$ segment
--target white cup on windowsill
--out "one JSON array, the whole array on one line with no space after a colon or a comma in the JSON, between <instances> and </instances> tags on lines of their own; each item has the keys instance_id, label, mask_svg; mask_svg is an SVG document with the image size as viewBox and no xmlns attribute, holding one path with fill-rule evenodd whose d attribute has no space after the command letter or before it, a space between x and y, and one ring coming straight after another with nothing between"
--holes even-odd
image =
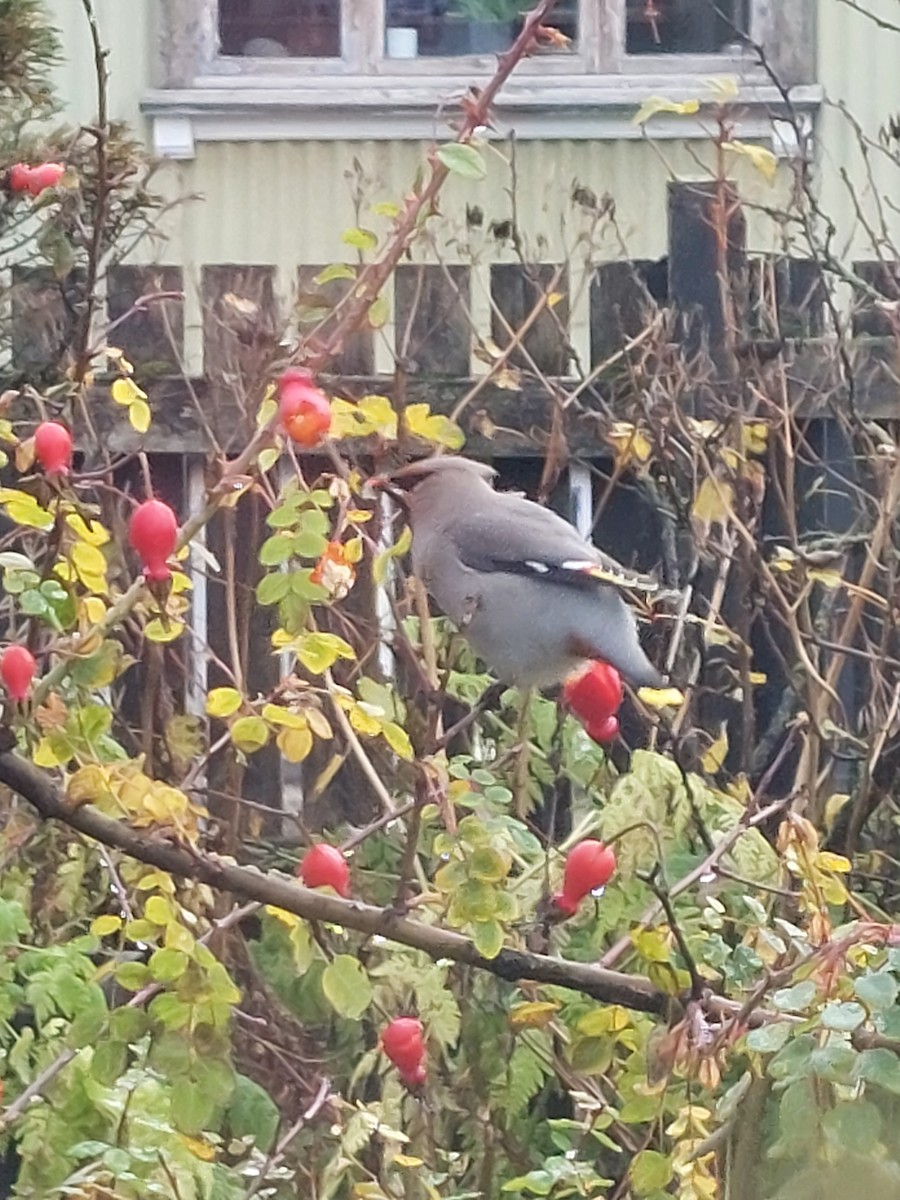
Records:
<instances>
[{"instance_id":1,"label":"white cup on windowsill","mask_svg":"<svg viewBox=\"0 0 900 1200\"><path fill-rule=\"evenodd\" d=\"M415 59L418 55L418 30L413 27L396 26L387 28L385 32L387 57L394 59Z\"/></svg>"}]
</instances>

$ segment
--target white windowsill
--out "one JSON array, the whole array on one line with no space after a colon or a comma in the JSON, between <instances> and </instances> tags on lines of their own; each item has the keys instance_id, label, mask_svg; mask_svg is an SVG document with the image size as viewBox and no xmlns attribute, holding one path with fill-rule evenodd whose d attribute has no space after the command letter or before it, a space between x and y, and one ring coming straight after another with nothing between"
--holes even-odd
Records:
<instances>
[{"instance_id":1,"label":"white windowsill","mask_svg":"<svg viewBox=\"0 0 900 1200\"><path fill-rule=\"evenodd\" d=\"M372 76L262 78L248 75L226 80L221 76L201 77L192 88L150 91L142 99L142 110L152 122L156 152L165 157L192 159L197 141L290 140L416 140L448 137L446 118L465 89L460 77ZM710 96L708 75L662 73L607 76L573 74L564 78L513 78L504 89L494 110L496 128L488 136L505 137L514 129L518 138L537 139L636 140L644 133L632 120L642 101L655 94L676 101ZM735 137L769 140L778 154L786 153L782 137L785 106L777 89L756 78L741 80ZM693 116L663 114L652 118L647 130L654 138L707 139L714 126L708 106ZM791 104L799 115L813 116L824 94L817 84L791 88ZM487 78L464 81L483 85Z\"/></svg>"}]
</instances>

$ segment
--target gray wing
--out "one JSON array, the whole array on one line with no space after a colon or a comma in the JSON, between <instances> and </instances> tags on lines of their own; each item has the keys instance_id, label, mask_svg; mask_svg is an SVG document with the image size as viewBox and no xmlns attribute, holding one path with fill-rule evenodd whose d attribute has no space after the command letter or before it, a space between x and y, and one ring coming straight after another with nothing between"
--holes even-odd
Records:
<instances>
[{"instance_id":1,"label":"gray wing","mask_svg":"<svg viewBox=\"0 0 900 1200\"><path fill-rule=\"evenodd\" d=\"M457 513L446 531L455 544L456 552L465 565L476 571L517 574L578 587L593 587L598 582L625 589L655 591L659 584L646 576L629 571L585 540L571 524L552 511L519 496L496 493L489 510Z\"/></svg>"}]
</instances>

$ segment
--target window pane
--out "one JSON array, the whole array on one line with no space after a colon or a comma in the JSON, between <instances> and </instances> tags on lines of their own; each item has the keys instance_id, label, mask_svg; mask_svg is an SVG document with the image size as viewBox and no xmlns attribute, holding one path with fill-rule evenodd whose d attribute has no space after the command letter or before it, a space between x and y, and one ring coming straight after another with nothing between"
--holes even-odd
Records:
<instances>
[{"instance_id":1,"label":"window pane","mask_svg":"<svg viewBox=\"0 0 900 1200\"><path fill-rule=\"evenodd\" d=\"M521 29L523 18L532 5L526 0L386 0L386 57L391 58L412 58L422 56L451 56L500 53L508 49ZM560 0L546 23L564 35L559 45L544 45L541 50L548 53L564 53L575 48L578 33L577 0Z\"/></svg>"},{"instance_id":2,"label":"window pane","mask_svg":"<svg viewBox=\"0 0 900 1200\"><path fill-rule=\"evenodd\" d=\"M264 57L341 57L341 0L219 0L219 33L222 54Z\"/></svg>"},{"instance_id":3,"label":"window pane","mask_svg":"<svg viewBox=\"0 0 900 1200\"><path fill-rule=\"evenodd\" d=\"M740 33L746 29L746 0L627 0L627 26L626 49L631 54L654 53L715 53L740 40Z\"/></svg>"}]
</instances>

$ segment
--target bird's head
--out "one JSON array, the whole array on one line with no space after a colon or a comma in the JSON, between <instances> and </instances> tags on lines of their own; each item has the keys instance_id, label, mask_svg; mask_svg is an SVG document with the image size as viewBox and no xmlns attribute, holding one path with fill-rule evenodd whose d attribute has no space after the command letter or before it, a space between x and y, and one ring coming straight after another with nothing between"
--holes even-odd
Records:
<instances>
[{"instance_id":1,"label":"bird's head","mask_svg":"<svg viewBox=\"0 0 900 1200\"><path fill-rule=\"evenodd\" d=\"M409 510L413 495L423 495L445 484L453 483L464 486L476 480L490 483L496 475L496 471L486 464L458 456L434 456L410 463L388 474L371 477L369 483L372 487L385 491L405 509Z\"/></svg>"}]
</instances>

